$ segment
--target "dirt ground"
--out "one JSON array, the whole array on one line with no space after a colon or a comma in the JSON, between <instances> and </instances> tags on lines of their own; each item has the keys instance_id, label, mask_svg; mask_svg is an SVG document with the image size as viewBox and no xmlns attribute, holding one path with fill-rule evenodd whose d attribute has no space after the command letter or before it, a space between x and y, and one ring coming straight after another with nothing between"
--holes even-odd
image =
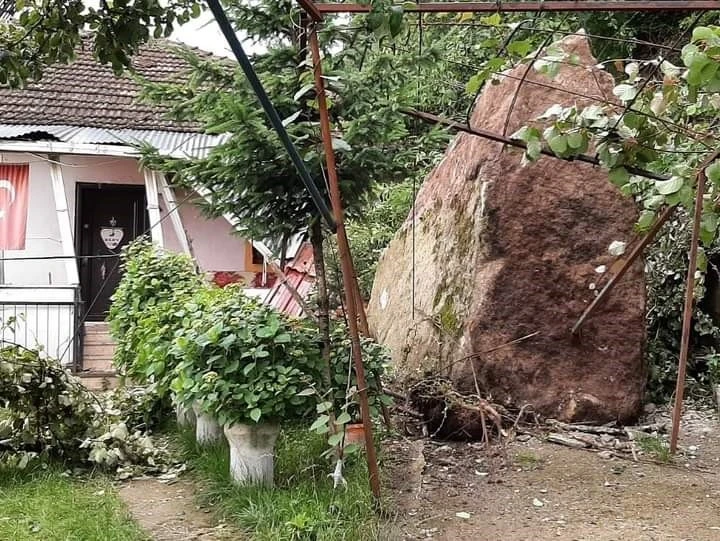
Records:
<instances>
[{"instance_id":1,"label":"dirt ground","mask_svg":"<svg viewBox=\"0 0 720 541\"><path fill-rule=\"evenodd\" d=\"M640 455L639 462L590 451L572 449L545 442L539 437L523 436L505 447L488 453L477 444L432 442L428 440L398 440L390 444L388 453L391 489L398 509L393 528L402 539L427 539L490 541L550 540L637 541L683 540L688 541L720 541L720 425L713 410L687 412L684 419L681 445L683 452L673 464L663 465L644 462L649 456ZM665 412L654 414L653 421L670 421Z\"/></svg>"},{"instance_id":2,"label":"dirt ground","mask_svg":"<svg viewBox=\"0 0 720 541\"><path fill-rule=\"evenodd\" d=\"M180 479L168 484L153 478L133 480L123 485L120 490L120 496L126 503L133 517L154 541L225 541L241 539L223 524L218 524L209 511L198 507L195 501L195 492L193 484L188 480Z\"/></svg>"}]
</instances>

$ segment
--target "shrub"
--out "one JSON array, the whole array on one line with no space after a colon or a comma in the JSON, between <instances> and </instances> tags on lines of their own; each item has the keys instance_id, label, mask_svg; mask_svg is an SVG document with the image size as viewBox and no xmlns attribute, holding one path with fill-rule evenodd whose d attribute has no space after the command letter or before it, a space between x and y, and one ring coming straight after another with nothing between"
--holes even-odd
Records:
<instances>
[{"instance_id":1,"label":"shrub","mask_svg":"<svg viewBox=\"0 0 720 541\"><path fill-rule=\"evenodd\" d=\"M28 349L21 346L10 345L0 348L0 453L0 464L23 468L32 460L46 461L61 460L69 465L94 466L117 471L130 469L135 465L155 468L163 462L163 453L154 446L151 439L142 431L129 431L123 411L105 397L96 397L84 388L79 381L56 361L41 357L38 351Z\"/></svg>"},{"instance_id":2,"label":"shrub","mask_svg":"<svg viewBox=\"0 0 720 541\"><path fill-rule=\"evenodd\" d=\"M315 404L307 397L300 396L299 392L313 381L320 380L321 376L317 332L300 321L291 321L275 311L244 295L237 286L229 286L223 289L207 288L198 293L185 307L187 313L183 325L176 333L171 355L178 360L178 372L171 386L179 402L188 405L197 402L204 411L217 417L220 424L286 420L305 416Z\"/></svg>"},{"instance_id":3,"label":"shrub","mask_svg":"<svg viewBox=\"0 0 720 541\"><path fill-rule=\"evenodd\" d=\"M331 364L333 369L333 394L335 411L346 411L354 421L360 418L359 409L357 379L351 356L351 342L346 325L337 322L333 327L332 332ZM361 338L361 342L371 416L376 417L380 415L381 403L391 404L390 397L381 392L381 379L390 363L390 356L387 349L373 340L366 338Z\"/></svg>"},{"instance_id":4,"label":"shrub","mask_svg":"<svg viewBox=\"0 0 720 541\"><path fill-rule=\"evenodd\" d=\"M109 317L111 335L117 344L113 362L120 372L137 383L152 383L158 396L162 397L166 394L173 367L167 364L166 359L175 328L185 315L177 310L195 290L202 286L202 280L195 270L194 263L190 257L160 250L147 239L140 239L125 247L122 256L123 276L113 296Z\"/></svg>"}]
</instances>

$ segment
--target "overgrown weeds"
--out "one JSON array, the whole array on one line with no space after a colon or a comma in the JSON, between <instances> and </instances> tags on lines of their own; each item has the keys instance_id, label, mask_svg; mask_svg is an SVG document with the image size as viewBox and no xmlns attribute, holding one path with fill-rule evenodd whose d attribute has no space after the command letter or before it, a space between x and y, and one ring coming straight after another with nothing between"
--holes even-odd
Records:
<instances>
[{"instance_id":1,"label":"overgrown weeds","mask_svg":"<svg viewBox=\"0 0 720 541\"><path fill-rule=\"evenodd\" d=\"M345 466L344 475L347 485L334 490L330 475L332 466L320 457L327 447L324 438L300 428L284 429L277 443L275 466L275 488L241 487L233 484L229 477L229 451L225 443L214 447L198 449L191 433L183 433L181 437L184 456L199 478L201 489L201 502L214 508L226 521L234 523L257 540L336 540L361 541L381 538L379 518L374 511L365 464L362 456L351 457Z\"/></svg>"},{"instance_id":2,"label":"overgrown weeds","mask_svg":"<svg viewBox=\"0 0 720 541\"><path fill-rule=\"evenodd\" d=\"M637 441L638 447L648 456L662 463L670 463L673 458L668 443L659 437L653 436L641 436Z\"/></svg>"}]
</instances>

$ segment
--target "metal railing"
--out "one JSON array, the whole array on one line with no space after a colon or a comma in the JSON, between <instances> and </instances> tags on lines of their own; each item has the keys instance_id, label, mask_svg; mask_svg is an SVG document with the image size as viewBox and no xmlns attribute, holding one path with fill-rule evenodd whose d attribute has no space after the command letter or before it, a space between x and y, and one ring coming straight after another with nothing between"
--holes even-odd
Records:
<instances>
[{"instance_id":1,"label":"metal railing","mask_svg":"<svg viewBox=\"0 0 720 541\"><path fill-rule=\"evenodd\" d=\"M79 288L75 286L42 287L14 286L2 285L0 289L0 340L40 350L43 355L57 359L64 365L76 370L82 361L82 333L77 331L80 327L82 311Z\"/></svg>"}]
</instances>

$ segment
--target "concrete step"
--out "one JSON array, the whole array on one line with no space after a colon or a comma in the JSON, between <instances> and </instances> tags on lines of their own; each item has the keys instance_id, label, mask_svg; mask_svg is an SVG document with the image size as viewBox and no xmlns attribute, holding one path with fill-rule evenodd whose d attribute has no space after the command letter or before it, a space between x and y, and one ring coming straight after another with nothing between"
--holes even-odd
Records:
<instances>
[{"instance_id":1,"label":"concrete step","mask_svg":"<svg viewBox=\"0 0 720 541\"><path fill-rule=\"evenodd\" d=\"M105 322L86 322L84 325L85 335L98 334L109 334L109 324Z\"/></svg>"},{"instance_id":2,"label":"concrete step","mask_svg":"<svg viewBox=\"0 0 720 541\"><path fill-rule=\"evenodd\" d=\"M83 341L85 344L100 345L109 345L114 346L115 344L114 340L107 334L95 333L93 334L85 335Z\"/></svg>"},{"instance_id":3,"label":"concrete step","mask_svg":"<svg viewBox=\"0 0 720 541\"><path fill-rule=\"evenodd\" d=\"M80 382L90 391L105 391L117 388L120 382L120 379L115 372L106 372L99 370L89 370L77 374L80 378Z\"/></svg>"},{"instance_id":4,"label":"concrete step","mask_svg":"<svg viewBox=\"0 0 720 541\"><path fill-rule=\"evenodd\" d=\"M114 344L90 343L84 341L83 348L83 359L112 359L116 349Z\"/></svg>"},{"instance_id":5,"label":"concrete step","mask_svg":"<svg viewBox=\"0 0 720 541\"><path fill-rule=\"evenodd\" d=\"M83 361L83 370L98 371L112 373L114 373L114 368L112 363L112 359L91 359L85 358Z\"/></svg>"}]
</instances>

